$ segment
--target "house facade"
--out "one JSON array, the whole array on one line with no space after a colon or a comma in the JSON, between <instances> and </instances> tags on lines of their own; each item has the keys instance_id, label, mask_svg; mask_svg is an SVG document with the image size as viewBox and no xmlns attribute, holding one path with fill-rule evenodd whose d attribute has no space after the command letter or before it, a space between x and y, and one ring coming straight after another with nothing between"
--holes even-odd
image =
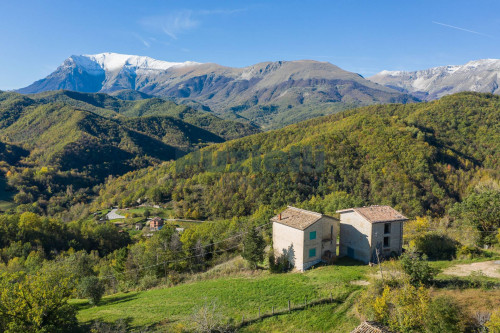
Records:
<instances>
[{"instance_id":1,"label":"house facade","mask_svg":"<svg viewBox=\"0 0 500 333\"><path fill-rule=\"evenodd\" d=\"M271 219L273 223L273 246L276 256L285 255L298 271L303 271L322 261L332 261L336 256L336 247L337 237L339 230L339 220L330 216L289 206L289 207L282 212Z\"/></svg>"},{"instance_id":2,"label":"house facade","mask_svg":"<svg viewBox=\"0 0 500 333\"><path fill-rule=\"evenodd\" d=\"M162 229L164 222L163 224L163 219L159 217L155 217L151 219L149 224L151 232L152 231L156 231L161 230L161 227Z\"/></svg>"},{"instance_id":3,"label":"house facade","mask_svg":"<svg viewBox=\"0 0 500 333\"><path fill-rule=\"evenodd\" d=\"M389 206L370 206L368 207L353 208L336 211L340 214L340 237L339 256L347 256L365 263L378 262L378 258L387 257L393 255L399 255L402 253L403 237L403 223L408 220L405 216Z\"/></svg>"}]
</instances>

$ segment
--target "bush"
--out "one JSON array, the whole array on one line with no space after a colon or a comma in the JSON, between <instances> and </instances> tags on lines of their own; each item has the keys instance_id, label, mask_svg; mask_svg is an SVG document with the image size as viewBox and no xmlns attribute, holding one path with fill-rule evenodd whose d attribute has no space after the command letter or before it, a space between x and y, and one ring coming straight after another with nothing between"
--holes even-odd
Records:
<instances>
[{"instance_id":1,"label":"bush","mask_svg":"<svg viewBox=\"0 0 500 333\"><path fill-rule=\"evenodd\" d=\"M470 259L471 259L483 256L484 252L480 248L473 246L469 246L465 245L461 247L460 248L457 253L457 257L461 258Z\"/></svg>"},{"instance_id":2,"label":"bush","mask_svg":"<svg viewBox=\"0 0 500 333\"><path fill-rule=\"evenodd\" d=\"M461 309L451 298L442 296L433 299L429 305L425 322L426 332L432 333L451 332L464 332L464 323L462 319L465 317Z\"/></svg>"},{"instance_id":3,"label":"bush","mask_svg":"<svg viewBox=\"0 0 500 333\"><path fill-rule=\"evenodd\" d=\"M417 286L421 284L425 285L429 285L432 281L437 272L436 270L429 266L428 262L423 258L421 256L408 254L403 254L400 258L400 262L404 272L409 276L411 285Z\"/></svg>"},{"instance_id":4,"label":"bush","mask_svg":"<svg viewBox=\"0 0 500 333\"><path fill-rule=\"evenodd\" d=\"M500 333L500 310L495 310L497 311L493 312L491 316L489 321L487 322L485 326L487 327L490 333Z\"/></svg>"},{"instance_id":5,"label":"bush","mask_svg":"<svg viewBox=\"0 0 500 333\"><path fill-rule=\"evenodd\" d=\"M285 273L293 269L293 265L292 264L289 260L286 254L278 255L280 256L276 257L273 250L271 250L269 254L269 269L271 273Z\"/></svg>"},{"instance_id":6,"label":"bush","mask_svg":"<svg viewBox=\"0 0 500 333\"><path fill-rule=\"evenodd\" d=\"M139 288L142 290L147 290L155 287L159 284L161 280L159 279L154 275L145 275L145 276L141 278L139 284Z\"/></svg>"},{"instance_id":7,"label":"bush","mask_svg":"<svg viewBox=\"0 0 500 333\"><path fill-rule=\"evenodd\" d=\"M101 282L96 276L88 276L81 279L78 289L81 296L87 298L90 304L95 305L99 303L103 296L105 291L105 286Z\"/></svg>"},{"instance_id":8,"label":"bush","mask_svg":"<svg viewBox=\"0 0 500 333\"><path fill-rule=\"evenodd\" d=\"M438 260L449 260L453 259L456 255L457 249L459 243L448 236L434 233L429 233L416 238L415 242L416 250L421 253L426 255L429 259Z\"/></svg>"}]
</instances>

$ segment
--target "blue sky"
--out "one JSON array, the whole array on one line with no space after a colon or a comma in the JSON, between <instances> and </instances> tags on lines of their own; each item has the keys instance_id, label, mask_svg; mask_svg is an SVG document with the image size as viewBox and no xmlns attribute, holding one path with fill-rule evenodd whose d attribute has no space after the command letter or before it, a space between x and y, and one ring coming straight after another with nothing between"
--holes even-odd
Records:
<instances>
[{"instance_id":1,"label":"blue sky","mask_svg":"<svg viewBox=\"0 0 500 333\"><path fill-rule=\"evenodd\" d=\"M448 64L461 64L473 59L500 58L500 0L449 0L386 1L382 0L276 1L171 1L167 0L127 1L41 0L14 1L0 0L0 90L19 88L48 75L71 54L91 54L105 52L145 55L161 60L180 61L216 62L223 65L241 67L264 61L279 60L312 59L331 62L347 70L370 76L381 70L413 70Z\"/></svg>"}]
</instances>

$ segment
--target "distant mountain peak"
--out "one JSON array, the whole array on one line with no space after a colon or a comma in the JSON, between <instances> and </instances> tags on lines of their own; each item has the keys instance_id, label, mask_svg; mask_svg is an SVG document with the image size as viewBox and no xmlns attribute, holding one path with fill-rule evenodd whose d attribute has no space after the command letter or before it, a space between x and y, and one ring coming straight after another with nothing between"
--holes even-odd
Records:
<instances>
[{"instance_id":1,"label":"distant mountain peak","mask_svg":"<svg viewBox=\"0 0 500 333\"><path fill-rule=\"evenodd\" d=\"M195 65L199 65L200 63L190 61L182 62L171 62L158 60L145 56L130 55L107 52L106 53L102 53L90 55L73 55L68 60L75 64L90 70L91 71L96 70L113 71L120 70L124 67L146 70L166 70L172 67L178 67Z\"/></svg>"},{"instance_id":2,"label":"distant mountain peak","mask_svg":"<svg viewBox=\"0 0 500 333\"><path fill-rule=\"evenodd\" d=\"M462 65L450 65L435 67L423 70L411 71L391 71L385 70L367 79L376 83L384 85L388 87L412 94L417 97L428 100L438 99L442 96L464 91L484 92L500 94L500 59L481 59L470 61Z\"/></svg>"},{"instance_id":3,"label":"distant mountain peak","mask_svg":"<svg viewBox=\"0 0 500 333\"><path fill-rule=\"evenodd\" d=\"M335 112L349 107L379 103L412 102L415 98L369 81L356 74L342 69L330 63L311 60L281 61L264 62L240 68L228 67L212 63L180 62L169 62L157 60L149 57L111 53L71 56L55 71L48 76L17 92L34 93L62 89L83 92L97 92L112 93L116 91L138 91L148 95L173 99L178 102L201 106L229 119L241 119L263 126L280 126L318 115ZM124 98L143 98L136 94L124 93Z\"/></svg>"}]
</instances>

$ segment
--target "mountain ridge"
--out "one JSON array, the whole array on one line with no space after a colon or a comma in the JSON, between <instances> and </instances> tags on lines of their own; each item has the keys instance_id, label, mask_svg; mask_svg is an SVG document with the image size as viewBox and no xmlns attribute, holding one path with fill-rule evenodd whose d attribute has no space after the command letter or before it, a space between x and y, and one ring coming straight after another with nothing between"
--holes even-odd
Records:
<instances>
[{"instance_id":1,"label":"mountain ridge","mask_svg":"<svg viewBox=\"0 0 500 333\"><path fill-rule=\"evenodd\" d=\"M427 100L434 100L450 94L466 91L500 94L500 59L480 59L470 61L462 65L450 65L434 67L422 70L412 71L389 71L385 70L370 77L368 79L374 82L400 91L405 93L409 93L420 99Z\"/></svg>"},{"instance_id":2,"label":"mountain ridge","mask_svg":"<svg viewBox=\"0 0 500 333\"><path fill-rule=\"evenodd\" d=\"M263 128L274 128L317 116L334 113L354 106L417 101L414 97L372 82L355 73L346 71L330 63L308 60L263 62L240 68L234 68L211 63L196 63L192 62L178 63L160 62L158 66L153 58L112 54L115 59L106 63L106 56L98 55L85 56L76 62L71 56L51 74L27 87L17 90L21 93L38 93L43 91L64 89L82 92L100 92L111 93L121 90L134 90L149 95L171 99L179 103L193 103L226 119L238 120L257 124Z\"/></svg>"}]
</instances>

